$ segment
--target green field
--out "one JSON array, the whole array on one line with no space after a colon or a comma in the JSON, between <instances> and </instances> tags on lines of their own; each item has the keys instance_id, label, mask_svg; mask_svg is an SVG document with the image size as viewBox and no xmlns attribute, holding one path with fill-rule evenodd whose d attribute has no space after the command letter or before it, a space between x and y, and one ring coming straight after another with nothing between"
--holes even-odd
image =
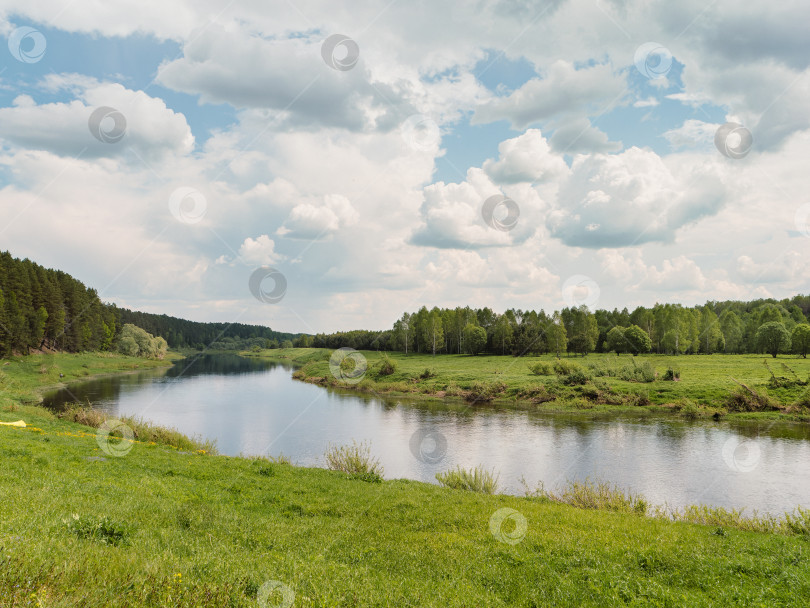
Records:
<instances>
[{"instance_id":1,"label":"green field","mask_svg":"<svg viewBox=\"0 0 810 608\"><path fill-rule=\"evenodd\" d=\"M554 356L532 357L404 354L386 353L395 363L396 371L389 375L380 375L381 352L361 351L369 366L361 381L355 384L340 381L330 372L329 359L332 351L324 349L299 349L270 350L242 354L289 361L301 367L295 375L299 379L334 387L343 387L366 392L433 398L465 398L478 405L490 401L496 405L511 404L555 410L665 410L697 416L721 415L736 418L776 418L810 422L810 360L786 355L775 359L760 355L616 356L612 354L591 354L585 357L563 357L562 361L581 366L590 378L582 385L566 385L563 378L550 369L543 375L533 374L528 367L541 361L552 367L556 360ZM649 364L658 376L651 382L627 381L619 377L601 376L590 370L591 365L616 369ZM728 399L736 391L746 392L738 382L770 398L770 406L741 411L729 406ZM771 375L764 361L776 376L786 378L788 386L768 386ZM667 381L662 378L670 367L681 375L678 381ZM492 389L492 399L475 397L488 388Z\"/></svg>"},{"instance_id":2,"label":"green field","mask_svg":"<svg viewBox=\"0 0 810 608\"><path fill-rule=\"evenodd\" d=\"M534 498L478 494L400 479L373 483L334 471L302 468L266 459L235 458L175 450L159 442L136 441L120 458L107 453L97 441L94 429L63 420L38 407L26 405L47 382L42 364L88 376L142 363L120 357L56 355L48 360L33 356L3 367L0 423L24 419L28 428L0 426L0 605L5 607L272 606L330 607L347 606L805 606L810 593L810 560L806 530L796 535L766 534L650 518L630 513L587 510ZM498 528L499 509L514 509L511 519Z\"/></svg>"}]
</instances>

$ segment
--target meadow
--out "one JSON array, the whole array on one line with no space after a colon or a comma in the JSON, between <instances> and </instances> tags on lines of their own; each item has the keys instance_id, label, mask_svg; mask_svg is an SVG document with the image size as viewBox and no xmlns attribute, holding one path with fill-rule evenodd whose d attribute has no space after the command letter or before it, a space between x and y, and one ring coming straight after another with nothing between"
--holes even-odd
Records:
<instances>
[{"instance_id":1,"label":"meadow","mask_svg":"<svg viewBox=\"0 0 810 608\"><path fill-rule=\"evenodd\" d=\"M733 418L776 418L785 420L810 421L810 360L793 356L767 357L760 355L686 355L682 356L591 354L584 357L563 357L559 360L552 355L533 357L403 354L360 350L368 366L359 382L341 381L330 369L331 350L295 348L271 350L242 354L288 361L298 365L295 378L324 385L381 394L408 395L415 398L459 398L473 404L513 405L558 410L668 411L689 417L726 416ZM394 364L382 370L386 359Z\"/></svg>"},{"instance_id":2,"label":"meadow","mask_svg":"<svg viewBox=\"0 0 810 608\"><path fill-rule=\"evenodd\" d=\"M808 526L775 534L746 531L717 521L704 525L644 516L638 498L617 502L615 492L570 487L566 497L537 491L523 497L481 493L371 475L297 467L282 458L240 458L215 455L212 451L179 449L163 436L130 443L112 436L100 442L94 429L31 404L47 381L38 355L2 368L0 422L26 421L25 429L0 424L0 606L74 607L283 606L320 607L355 606L804 606L810 594L810 554L807 550ZM135 364L127 358L57 355L48 363L86 377Z\"/></svg>"}]
</instances>

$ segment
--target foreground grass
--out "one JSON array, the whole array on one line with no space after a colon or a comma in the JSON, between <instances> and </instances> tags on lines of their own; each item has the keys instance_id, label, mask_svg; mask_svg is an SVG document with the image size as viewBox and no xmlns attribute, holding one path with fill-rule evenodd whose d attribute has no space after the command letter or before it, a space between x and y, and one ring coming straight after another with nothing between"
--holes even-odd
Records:
<instances>
[{"instance_id":1,"label":"foreground grass","mask_svg":"<svg viewBox=\"0 0 810 608\"><path fill-rule=\"evenodd\" d=\"M554 372L554 356L531 357L444 355L433 356L420 354L386 353L395 364L395 371L387 375L380 374L383 353L362 351L369 364L362 381L356 384L340 383L329 370L330 351L326 349L279 349L242 354L292 362L297 365L296 378L333 387L343 387L361 391L431 398L458 397L479 405L483 403L532 405L551 410L612 410L639 411L643 409L672 411L686 417L715 416L810 421L810 385L768 387L771 375L761 355L622 356L618 358L611 354L591 354L586 357L563 358L563 362L582 368L588 377L583 384L566 384L565 378ZM653 382L636 382L598 374L592 368L631 366L635 363L638 367L648 363L658 375ZM785 362L803 382L810 377L810 360L793 357L768 358L767 363L776 374L792 375L780 366ZM767 397L770 406L761 408L755 403L749 411L732 411L739 408L729 400L736 393L747 394L740 383ZM681 377L678 381L663 380L668 369L676 369ZM539 375L531 371L531 367L546 372Z\"/></svg>"},{"instance_id":2,"label":"foreground grass","mask_svg":"<svg viewBox=\"0 0 810 608\"><path fill-rule=\"evenodd\" d=\"M128 606L309 606L803 606L810 595L810 555L805 538L761 534L652 519L628 513L584 510L546 500L474 493L403 480L370 483L337 471L298 468L269 460L179 453L159 444L137 443L123 458L104 455L88 428L33 408L11 412L0 410L0 422L25 418L29 428L0 427L0 606ZM281 590L294 594L293 603L283 603ZM271 594L264 604L257 601L261 593Z\"/></svg>"}]
</instances>

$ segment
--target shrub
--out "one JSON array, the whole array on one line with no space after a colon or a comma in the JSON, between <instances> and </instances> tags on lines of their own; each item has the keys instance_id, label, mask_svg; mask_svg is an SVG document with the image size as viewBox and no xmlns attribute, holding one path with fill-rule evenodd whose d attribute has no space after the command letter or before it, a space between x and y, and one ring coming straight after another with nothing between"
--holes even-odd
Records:
<instances>
[{"instance_id":1,"label":"shrub","mask_svg":"<svg viewBox=\"0 0 810 608\"><path fill-rule=\"evenodd\" d=\"M578 366L578 369L575 369L564 375L560 375L560 382L568 386L583 385L587 383L590 379L590 377L584 369Z\"/></svg>"},{"instance_id":2,"label":"shrub","mask_svg":"<svg viewBox=\"0 0 810 608\"><path fill-rule=\"evenodd\" d=\"M450 397L454 397L461 396L464 394L463 390L455 383L451 382L445 386L444 390L446 396Z\"/></svg>"},{"instance_id":3,"label":"shrub","mask_svg":"<svg viewBox=\"0 0 810 608\"><path fill-rule=\"evenodd\" d=\"M679 415L687 419L695 419L699 417L701 409L695 402L689 399L682 399L675 405L675 409L679 412Z\"/></svg>"},{"instance_id":4,"label":"shrub","mask_svg":"<svg viewBox=\"0 0 810 608\"><path fill-rule=\"evenodd\" d=\"M419 379L426 380L436 376L436 373L429 368L425 368L425 369L418 377Z\"/></svg>"},{"instance_id":5,"label":"shrub","mask_svg":"<svg viewBox=\"0 0 810 608\"><path fill-rule=\"evenodd\" d=\"M492 471L486 470L479 466L469 470L463 469L460 466L454 469L444 472L437 473L435 478L443 485L449 488L471 491L487 494L494 494L498 486L498 476Z\"/></svg>"},{"instance_id":6,"label":"shrub","mask_svg":"<svg viewBox=\"0 0 810 608\"><path fill-rule=\"evenodd\" d=\"M387 354L388 353L383 353L380 361L380 365L378 371L378 376L387 376L392 374L396 372L397 366L396 362L391 359Z\"/></svg>"},{"instance_id":7,"label":"shrub","mask_svg":"<svg viewBox=\"0 0 810 608\"><path fill-rule=\"evenodd\" d=\"M506 389L506 385L503 381L489 382L475 381L465 395L465 399L472 402L488 402L492 400Z\"/></svg>"},{"instance_id":8,"label":"shrub","mask_svg":"<svg viewBox=\"0 0 810 608\"><path fill-rule=\"evenodd\" d=\"M343 472L354 476L358 475L362 476L366 475L382 477L384 470L378 459L372 457L369 445L364 442L358 443L354 440L351 446L329 446L325 454L327 465L329 469Z\"/></svg>"},{"instance_id":9,"label":"shrub","mask_svg":"<svg viewBox=\"0 0 810 608\"><path fill-rule=\"evenodd\" d=\"M608 356L601 359L599 359L588 364L588 367L593 376L602 377L616 377L620 374L621 368L618 357L614 356Z\"/></svg>"},{"instance_id":10,"label":"shrub","mask_svg":"<svg viewBox=\"0 0 810 608\"><path fill-rule=\"evenodd\" d=\"M524 399L528 399L537 404L539 404L556 400L557 396L553 393L549 392L544 385L537 385L539 386L529 387L520 392L520 397Z\"/></svg>"},{"instance_id":11,"label":"shrub","mask_svg":"<svg viewBox=\"0 0 810 608\"><path fill-rule=\"evenodd\" d=\"M669 366L663 375L661 379L664 381L679 381L681 376L680 374L680 370L671 366Z\"/></svg>"},{"instance_id":12,"label":"shrub","mask_svg":"<svg viewBox=\"0 0 810 608\"><path fill-rule=\"evenodd\" d=\"M557 359L553 365L553 369L555 373L559 376L566 376L578 371L584 371L581 365L575 362L566 361L561 359Z\"/></svg>"},{"instance_id":13,"label":"shrub","mask_svg":"<svg viewBox=\"0 0 810 608\"><path fill-rule=\"evenodd\" d=\"M81 517L77 514L73 514L71 518L65 520L68 531L76 535L81 538L115 546L127 544L130 533L126 526L107 517L83 516Z\"/></svg>"},{"instance_id":14,"label":"shrub","mask_svg":"<svg viewBox=\"0 0 810 608\"><path fill-rule=\"evenodd\" d=\"M735 380L739 386L726 398L725 404L729 411L734 412L745 412L765 410L775 410L779 409L775 401L764 392L760 393L744 384Z\"/></svg>"},{"instance_id":15,"label":"shrub","mask_svg":"<svg viewBox=\"0 0 810 608\"><path fill-rule=\"evenodd\" d=\"M656 374L654 367L649 361L645 361L640 365L636 364L635 360L631 360L631 364L624 367L618 376L623 380L633 382L655 382Z\"/></svg>"},{"instance_id":16,"label":"shrub","mask_svg":"<svg viewBox=\"0 0 810 608\"><path fill-rule=\"evenodd\" d=\"M537 375L551 375L553 372L552 366L547 363L541 362L537 362L528 365L528 368L532 374Z\"/></svg>"},{"instance_id":17,"label":"shrub","mask_svg":"<svg viewBox=\"0 0 810 608\"><path fill-rule=\"evenodd\" d=\"M635 406L646 406L652 404L649 396L649 392L645 390L640 390L626 396L627 404Z\"/></svg>"}]
</instances>

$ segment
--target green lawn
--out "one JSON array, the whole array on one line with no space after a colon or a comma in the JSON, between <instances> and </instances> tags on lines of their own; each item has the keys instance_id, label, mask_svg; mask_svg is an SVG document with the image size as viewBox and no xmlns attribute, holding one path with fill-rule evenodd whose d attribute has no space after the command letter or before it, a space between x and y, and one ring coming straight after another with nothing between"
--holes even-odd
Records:
<instances>
[{"instance_id":1,"label":"green lawn","mask_svg":"<svg viewBox=\"0 0 810 608\"><path fill-rule=\"evenodd\" d=\"M41 362L33 358L1 368L0 423L24 419L28 428L0 426L0 607L276 606L317 607L360 606L534 606L762 606L806 606L810 591L810 555L806 534L794 536L758 533L649 518L639 515L579 509L542 500L499 495L489 496L404 480L371 483L327 470L299 468L284 463L177 451L159 443L137 442L117 458L100 447L94 429L60 419L38 407L27 405L50 372L39 373ZM89 375L140 363L120 358L58 355L50 361L61 369ZM505 507L512 516L499 529L497 522Z\"/></svg>"},{"instance_id":2,"label":"green lawn","mask_svg":"<svg viewBox=\"0 0 810 608\"><path fill-rule=\"evenodd\" d=\"M702 355L672 356L652 355L633 357L629 355L591 354L585 357L563 357L563 361L579 363L593 378L583 386L565 386L554 372L537 376L528 370L529 365L541 361L552 365L556 358L550 355L538 357L439 355L388 353L398 369L387 377L379 374L380 352L361 351L368 363L368 370L360 383L351 385L337 381L328 367L331 351L324 349L280 349L243 354L291 361L301 366L297 378L333 386L342 386L370 392L407 394L438 397L453 396L462 397L478 383L494 385L504 383L503 390L495 395L494 404L515 403L553 409L621 409L638 402L628 398L639 395L652 404L680 411L688 400L701 407L702 415L726 414L726 400L733 390L740 388L735 380L771 397L780 408L771 411L736 413L733 417L774 417L810 421L810 385L773 388L767 386L770 374L763 361L767 363L777 376L793 377L781 364L789 366L803 382L810 378L810 360L785 355L775 359L758 355ZM594 376L588 366L606 362L618 367L649 362L659 375L654 382L632 382L613 377ZM538 405L537 395L541 386L557 398ZM661 378L670 366L680 372L680 381L666 381ZM435 375L427 378L421 377L427 369Z\"/></svg>"}]
</instances>

